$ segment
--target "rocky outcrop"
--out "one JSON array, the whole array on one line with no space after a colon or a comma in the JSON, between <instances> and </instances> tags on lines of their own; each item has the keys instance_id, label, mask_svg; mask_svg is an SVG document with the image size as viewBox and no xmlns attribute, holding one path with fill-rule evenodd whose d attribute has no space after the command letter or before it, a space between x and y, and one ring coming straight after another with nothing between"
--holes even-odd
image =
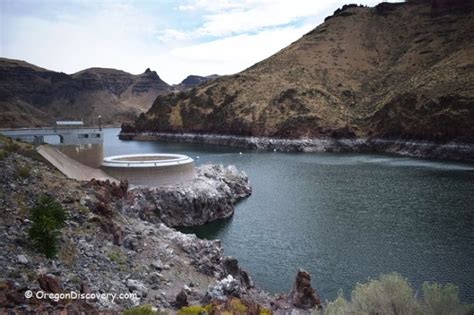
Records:
<instances>
[{"instance_id":1,"label":"rocky outcrop","mask_svg":"<svg viewBox=\"0 0 474 315\"><path fill-rule=\"evenodd\" d=\"M311 284L311 278L308 272L301 269L299 269L296 276L295 281L289 294L280 294L276 296L274 300L271 301L272 307L276 312L278 314L289 314L296 311L299 314L313 314L313 310L321 309L321 304L320 297L312 287Z\"/></svg>"},{"instance_id":2,"label":"rocky outcrop","mask_svg":"<svg viewBox=\"0 0 474 315\"><path fill-rule=\"evenodd\" d=\"M318 295L311 285L311 278L308 272L301 269L299 269L293 287L290 293L289 298L292 304L297 307L307 309L313 308L321 305L320 299Z\"/></svg>"},{"instance_id":3,"label":"rocky outcrop","mask_svg":"<svg viewBox=\"0 0 474 315\"><path fill-rule=\"evenodd\" d=\"M127 203L123 207L124 211L130 215L137 215L141 218L151 222L162 222L169 226L192 226L201 225L218 219L230 217L234 211L234 204L241 198L248 197L251 193L251 187L247 176L244 172L240 172L233 166L224 167L220 165L212 165L208 164L196 168L196 178L188 183L152 188L139 187L130 190Z\"/></svg>"},{"instance_id":4,"label":"rocky outcrop","mask_svg":"<svg viewBox=\"0 0 474 315\"><path fill-rule=\"evenodd\" d=\"M289 152L349 152L372 153L384 153L423 158L463 161L474 162L474 144L468 141L462 142L446 141L448 142L421 141L405 139L361 138L320 138L288 139L264 137L248 137L228 135L200 134L150 133L122 133L120 135L121 140L149 140L220 145L239 147L250 150L259 150Z\"/></svg>"}]
</instances>

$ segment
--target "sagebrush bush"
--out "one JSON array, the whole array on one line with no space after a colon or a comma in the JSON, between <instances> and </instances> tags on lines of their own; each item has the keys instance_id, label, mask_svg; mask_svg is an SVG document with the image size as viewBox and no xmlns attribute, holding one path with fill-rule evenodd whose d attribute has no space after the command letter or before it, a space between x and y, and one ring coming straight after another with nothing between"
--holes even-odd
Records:
<instances>
[{"instance_id":1,"label":"sagebrush bush","mask_svg":"<svg viewBox=\"0 0 474 315\"><path fill-rule=\"evenodd\" d=\"M156 315L161 314L153 309L151 305L142 305L140 306L139 306L131 308L128 309L123 312L123 315Z\"/></svg>"},{"instance_id":2,"label":"sagebrush bush","mask_svg":"<svg viewBox=\"0 0 474 315\"><path fill-rule=\"evenodd\" d=\"M10 138L7 138L5 142L5 146L4 147L7 152L16 152L20 149L20 145L15 141Z\"/></svg>"},{"instance_id":3,"label":"sagebrush bush","mask_svg":"<svg viewBox=\"0 0 474 315\"><path fill-rule=\"evenodd\" d=\"M32 224L28 232L29 237L32 241L35 248L49 258L54 258L57 253L57 248L58 238L60 235L60 228L64 225L66 218L66 213L60 204L50 197L48 196L41 196L35 206L30 211L30 218Z\"/></svg>"},{"instance_id":4,"label":"sagebrush bush","mask_svg":"<svg viewBox=\"0 0 474 315\"><path fill-rule=\"evenodd\" d=\"M6 150L0 149L0 160L3 160L8 157L9 154L8 153Z\"/></svg>"},{"instance_id":5,"label":"sagebrush bush","mask_svg":"<svg viewBox=\"0 0 474 315\"><path fill-rule=\"evenodd\" d=\"M462 305L458 297L458 288L452 284L440 285L435 283L431 283L425 282L422 287L423 296L424 308L425 313L435 315L452 315L463 314L464 310Z\"/></svg>"},{"instance_id":6,"label":"sagebrush bush","mask_svg":"<svg viewBox=\"0 0 474 315\"><path fill-rule=\"evenodd\" d=\"M419 306L417 301L414 296L414 293L407 280L394 272L393 274L381 275L380 279L376 279L364 284L357 284L351 295L351 311L355 314L391 314L395 315L400 314L419 314Z\"/></svg>"},{"instance_id":7,"label":"sagebrush bush","mask_svg":"<svg viewBox=\"0 0 474 315\"><path fill-rule=\"evenodd\" d=\"M25 178L29 176L31 172L31 167L28 165L23 165L21 166L17 166L16 169L17 175L20 177Z\"/></svg>"},{"instance_id":8,"label":"sagebrush bush","mask_svg":"<svg viewBox=\"0 0 474 315\"><path fill-rule=\"evenodd\" d=\"M327 303L324 314L327 315L343 315L348 314L348 305L347 301L346 301L343 296L341 291L338 296L334 301L330 302Z\"/></svg>"},{"instance_id":9,"label":"sagebrush bush","mask_svg":"<svg viewBox=\"0 0 474 315\"><path fill-rule=\"evenodd\" d=\"M443 286L436 284L424 283L422 287L423 299L417 299L413 290L406 279L396 273L382 275L377 279L371 280L364 284L358 283L352 291L350 300L346 300L341 291L335 300L330 302L326 302L323 315L359 315L366 314L389 315L403 314L404 315L418 314L427 315L455 315L468 314L472 307L471 305L466 306L461 304L458 295L458 290L456 286L449 284Z\"/></svg>"},{"instance_id":10,"label":"sagebrush bush","mask_svg":"<svg viewBox=\"0 0 474 315\"><path fill-rule=\"evenodd\" d=\"M177 313L179 315L195 315L208 314L208 313L207 309L199 305L191 305L193 306L188 306L180 308Z\"/></svg>"}]
</instances>

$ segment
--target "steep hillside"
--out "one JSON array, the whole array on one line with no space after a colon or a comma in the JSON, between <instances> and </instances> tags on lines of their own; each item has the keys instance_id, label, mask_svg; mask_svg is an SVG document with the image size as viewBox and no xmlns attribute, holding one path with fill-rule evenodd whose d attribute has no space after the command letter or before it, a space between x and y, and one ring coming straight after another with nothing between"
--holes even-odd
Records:
<instances>
[{"instance_id":1,"label":"steep hillside","mask_svg":"<svg viewBox=\"0 0 474 315\"><path fill-rule=\"evenodd\" d=\"M135 115L148 109L157 95L169 92L171 89L169 85L160 79L156 72L147 69L143 74L135 75L115 69L92 68L70 75L47 70L22 61L0 58L0 126L5 127L21 127L42 126L50 124L58 119L84 119L88 124L95 116L102 115L104 123L120 123L124 121L131 121Z\"/></svg>"},{"instance_id":2,"label":"steep hillside","mask_svg":"<svg viewBox=\"0 0 474 315\"><path fill-rule=\"evenodd\" d=\"M125 126L124 131L205 132L209 133L297 138L304 137L371 137L417 139L440 141L454 140L473 141L474 129L474 17L471 1L412 1L398 4L382 3L373 8L348 5L338 10L322 24L278 53L236 75L220 77L186 92L158 96L148 113L139 117L132 126Z\"/></svg>"}]
</instances>

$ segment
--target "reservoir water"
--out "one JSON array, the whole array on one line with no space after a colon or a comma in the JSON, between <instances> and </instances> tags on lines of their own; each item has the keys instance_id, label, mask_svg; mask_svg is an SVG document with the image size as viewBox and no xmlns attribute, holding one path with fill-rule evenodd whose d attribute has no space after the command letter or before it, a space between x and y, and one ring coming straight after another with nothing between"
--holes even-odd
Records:
<instances>
[{"instance_id":1,"label":"reservoir water","mask_svg":"<svg viewBox=\"0 0 474 315\"><path fill-rule=\"evenodd\" d=\"M273 293L290 290L298 267L304 268L311 273L313 285L324 299L334 299L341 288L347 295L355 284L384 273L397 272L409 279L417 291L423 281L451 282L459 287L461 300L474 303L474 165L423 160L401 157L360 154L327 154L256 152L227 147L135 141L121 141L116 137L120 129L106 129L105 134L104 155L160 152L185 154L194 157L196 164L208 163L233 164L248 174L253 188L252 196L238 204L233 217L198 228L185 230L207 239L221 239L227 255L235 256L243 267L249 271L257 285Z\"/></svg>"}]
</instances>

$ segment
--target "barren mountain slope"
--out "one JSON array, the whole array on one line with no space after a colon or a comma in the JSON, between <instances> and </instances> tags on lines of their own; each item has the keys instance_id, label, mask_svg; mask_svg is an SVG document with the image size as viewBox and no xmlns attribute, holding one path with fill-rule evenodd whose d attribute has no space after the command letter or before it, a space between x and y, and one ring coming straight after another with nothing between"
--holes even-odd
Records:
<instances>
[{"instance_id":1,"label":"barren mountain slope","mask_svg":"<svg viewBox=\"0 0 474 315\"><path fill-rule=\"evenodd\" d=\"M238 74L215 79L187 92L158 96L148 113L139 117L133 126L126 126L123 131L178 131L288 137L325 137L367 136L426 139L441 141L456 139L465 140L467 135L474 135L474 15L470 7L471 1L458 1L464 6L463 10L448 8L435 13L427 0L395 4L382 3L373 8L351 5L337 11L322 24L289 46L267 59Z\"/></svg>"},{"instance_id":2,"label":"barren mountain slope","mask_svg":"<svg viewBox=\"0 0 474 315\"><path fill-rule=\"evenodd\" d=\"M131 121L136 114L147 110L158 94L170 92L170 86L160 79L156 72L147 69L143 74L135 75L115 69L93 68L84 70L72 75L50 71L22 61L0 58L0 126L5 127L28 127L49 125L57 119L83 119L89 124L94 117L101 115L104 123L120 123L124 121Z\"/></svg>"}]
</instances>

